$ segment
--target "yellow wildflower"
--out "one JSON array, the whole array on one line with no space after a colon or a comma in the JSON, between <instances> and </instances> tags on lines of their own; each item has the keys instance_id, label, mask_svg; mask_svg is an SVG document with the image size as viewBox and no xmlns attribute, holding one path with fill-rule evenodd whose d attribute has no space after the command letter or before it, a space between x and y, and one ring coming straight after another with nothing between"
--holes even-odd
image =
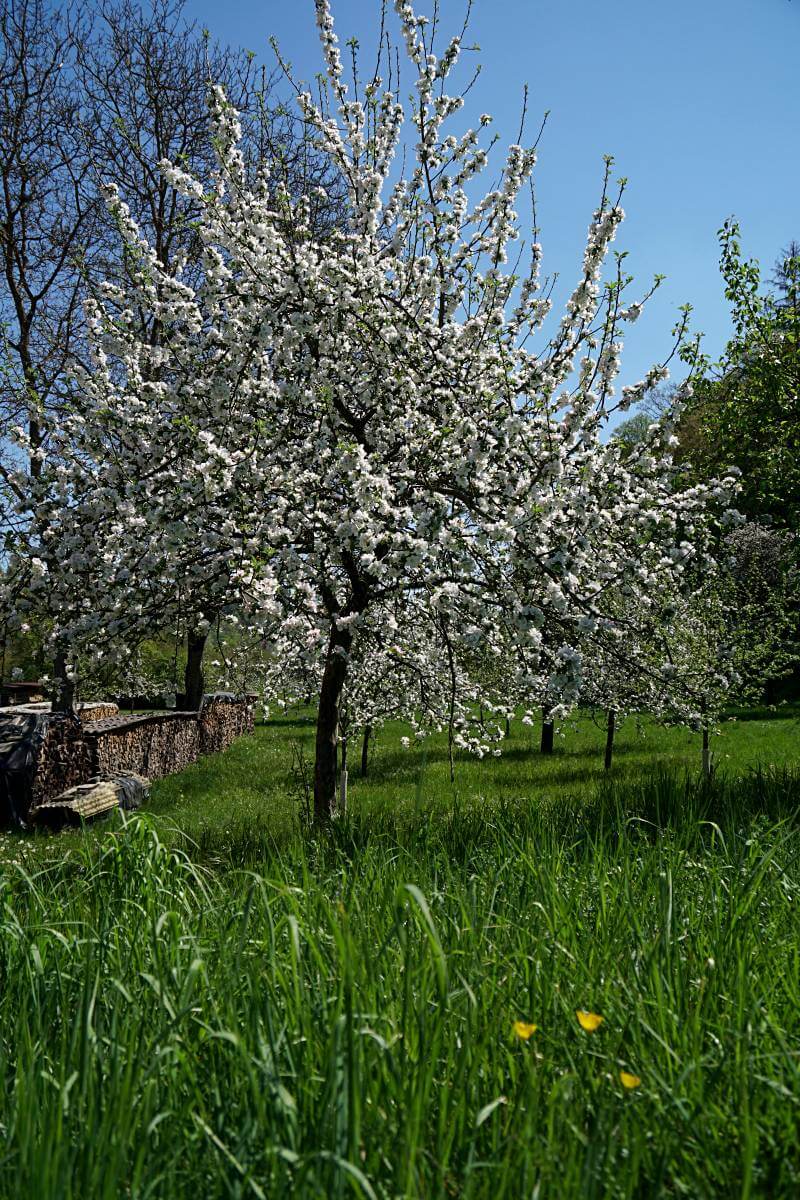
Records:
<instances>
[{"instance_id":1,"label":"yellow wildflower","mask_svg":"<svg viewBox=\"0 0 800 1200\"><path fill-rule=\"evenodd\" d=\"M537 1031L538 1027L536 1024L528 1023L517 1019L513 1024L513 1032L521 1039L526 1041Z\"/></svg>"},{"instance_id":2,"label":"yellow wildflower","mask_svg":"<svg viewBox=\"0 0 800 1200\"><path fill-rule=\"evenodd\" d=\"M576 1010L576 1016L582 1028L588 1032L594 1032L602 1023L604 1019L601 1015L591 1012L583 1010Z\"/></svg>"},{"instance_id":3,"label":"yellow wildflower","mask_svg":"<svg viewBox=\"0 0 800 1200\"><path fill-rule=\"evenodd\" d=\"M621 1070L619 1074L620 1080L623 1086L627 1089L633 1089L639 1087L641 1083L641 1079L637 1075Z\"/></svg>"}]
</instances>

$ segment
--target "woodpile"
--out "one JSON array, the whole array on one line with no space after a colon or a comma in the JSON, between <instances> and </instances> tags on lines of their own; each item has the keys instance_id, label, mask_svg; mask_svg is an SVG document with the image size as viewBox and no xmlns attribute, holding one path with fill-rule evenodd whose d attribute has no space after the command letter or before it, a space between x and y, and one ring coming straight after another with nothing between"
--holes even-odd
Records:
<instances>
[{"instance_id":1,"label":"woodpile","mask_svg":"<svg viewBox=\"0 0 800 1200\"><path fill-rule=\"evenodd\" d=\"M89 723L84 726L84 734L91 751L92 766L95 773L132 772L150 779L156 779L182 770L196 760L200 752L200 730L197 714L168 712L130 716L120 715Z\"/></svg>"},{"instance_id":2,"label":"woodpile","mask_svg":"<svg viewBox=\"0 0 800 1200\"><path fill-rule=\"evenodd\" d=\"M182 770L195 761L201 753L215 753L224 750L238 737L253 730L254 697L247 697L243 700L227 694L213 694L205 697L200 712L171 712L130 715L121 714L90 722L84 726L85 736L91 747L93 768L96 772L131 771L151 779L159 778Z\"/></svg>"},{"instance_id":3,"label":"woodpile","mask_svg":"<svg viewBox=\"0 0 800 1200\"><path fill-rule=\"evenodd\" d=\"M82 723L97 721L111 717L119 714L119 707L114 701L86 701L78 703L75 708L75 714ZM51 713L52 707L50 700L20 704L16 704L0 710L0 716L13 712L20 713Z\"/></svg>"},{"instance_id":4,"label":"woodpile","mask_svg":"<svg viewBox=\"0 0 800 1200\"><path fill-rule=\"evenodd\" d=\"M119 715L119 706L112 701L85 701L78 704L76 710L79 720L84 724L102 720Z\"/></svg>"},{"instance_id":5,"label":"woodpile","mask_svg":"<svg viewBox=\"0 0 800 1200\"><path fill-rule=\"evenodd\" d=\"M46 704L0 710L0 823L25 824L31 812L57 802L61 815L68 809L83 820L111 809L110 791L96 792L98 784L125 774L153 780L185 769L203 753L215 753L227 748L237 737L253 731L255 696L237 698L227 694L206 695L200 713L172 711L123 716L110 701L85 705L78 716L52 714ZM60 819L55 811L36 820Z\"/></svg>"},{"instance_id":6,"label":"woodpile","mask_svg":"<svg viewBox=\"0 0 800 1200\"><path fill-rule=\"evenodd\" d=\"M254 707L257 697L249 695L242 700L227 694L211 694L204 697L200 713L201 753L215 753L225 749L238 737L254 731Z\"/></svg>"},{"instance_id":7,"label":"woodpile","mask_svg":"<svg viewBox=\"0 0 800 1200\"><path fill-rule=\"evenodd\" d=\"M74 716L47 714L44 740L41 747L32 794L32 803L36 804L48 797L58 793L87 779L91 772L91 759L89 750L82 736L82 726Z\"/></svg>"},{"instance_id":8,"label":"woodpile","mask_svg":"<svg viewBox=\"0 0 800 1200\"><path fill-rule=\"evenodd\" d=\"M91 757L89 749L82 736L82 726L75 716L55 715L45 711L7 710L0 714L0 820L17 824L24 823L32 807L89 778L91 774Z\"/></svg>"},{"instance_id":9,"label":"woodpile","mask_svg":"<svg viewBox=\"0 0 800 1200\"><path fill-rule=\"evenodd\" d=\"M98 777L69 789L30 810L29 819L35 824L49 828L60 828L67 824L76 825L105 816L118 809L131 810L139 807L147 796L149 789L148 781L137 775L120 775L113 777Z\"/></svg>"}]
</instances>

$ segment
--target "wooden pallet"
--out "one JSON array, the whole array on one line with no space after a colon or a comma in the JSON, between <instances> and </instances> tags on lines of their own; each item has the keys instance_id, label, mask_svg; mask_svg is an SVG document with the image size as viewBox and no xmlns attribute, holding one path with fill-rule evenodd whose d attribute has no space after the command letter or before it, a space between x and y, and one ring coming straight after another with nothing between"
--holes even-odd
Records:
<instances>
[{"instance_id":1,"label":"wooden pallet","mask_svg":"<svg viewBox=\"0 0 800 1200\"><path fill-rule=\"evenodd\" d=\"M77 825L106 816L118 808L136 808L147 791L147 781L137 776L122 776L118 778L100 778L72 787L53 799L43 803L32 809L29 815L33 823L50 827L60 827L68 824Z\"/></svg>"}]
</instances>

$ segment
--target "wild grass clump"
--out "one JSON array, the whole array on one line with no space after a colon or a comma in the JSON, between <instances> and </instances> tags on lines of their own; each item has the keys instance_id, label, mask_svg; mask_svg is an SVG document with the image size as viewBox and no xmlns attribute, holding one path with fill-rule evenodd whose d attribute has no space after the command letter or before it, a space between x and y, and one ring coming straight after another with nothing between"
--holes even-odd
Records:
<instances>
[{"instance_id":1,"label":"wild grass clump","mask_svg":"<svg viewBox=\"0 0 800 1200\"><path fill-rule=\"evenodd\" d=\"M70 1197L490 1197L795 1196L800 1188L798 1143L800 968L796 932L799 774L761 771L733 783L698 784L665 772L629 786L607 786L588 800L524 801L357 812L326 838L295 836L240 843L216 870L164 842L146 816L35 867L0 865L0 1196Z\"/></svg>"}]
</instances>

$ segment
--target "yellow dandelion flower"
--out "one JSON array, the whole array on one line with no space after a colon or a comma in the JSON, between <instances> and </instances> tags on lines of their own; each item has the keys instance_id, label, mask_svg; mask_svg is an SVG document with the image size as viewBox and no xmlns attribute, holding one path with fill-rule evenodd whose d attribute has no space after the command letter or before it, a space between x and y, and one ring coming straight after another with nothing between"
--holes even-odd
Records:
<instances>
[{"instance_id":1,"label":"yellow dandelion flower","mask_svg":"<svg viewBox=\"0 0 800 1200\"><path fill-rule=\"evenodd\" d=\"M513 1023L513 1032L521 1039L526 1041L537 1031L538 1027L536 1024L528 1023L518 1020Z\"/></svg>"},{"instance_id":2,"label":"yellow dandelion flower","mask_svg":"<svg viewBox=\"0 0 800 1200\"><path fill-rule=\"evenodd\" d=\"M595 1032L605 1019L600 1015L589 1011L581 1010L576 1010L576 1016L579 1023L584 1030L588 1032Z\"/></svg>"},{"instance_id":3,"label":"yellow dandelion flower","mask_svg":"<svg viewBox=\"0 0 800 1200\"><path fill-rule=\"evenodd\" d=\"M634 1074L621 1070L619 1074L620 1081L625 1088L630 1090L639 1087L641 1083L641 1078Z\"/></svg>"}]
</instances>

